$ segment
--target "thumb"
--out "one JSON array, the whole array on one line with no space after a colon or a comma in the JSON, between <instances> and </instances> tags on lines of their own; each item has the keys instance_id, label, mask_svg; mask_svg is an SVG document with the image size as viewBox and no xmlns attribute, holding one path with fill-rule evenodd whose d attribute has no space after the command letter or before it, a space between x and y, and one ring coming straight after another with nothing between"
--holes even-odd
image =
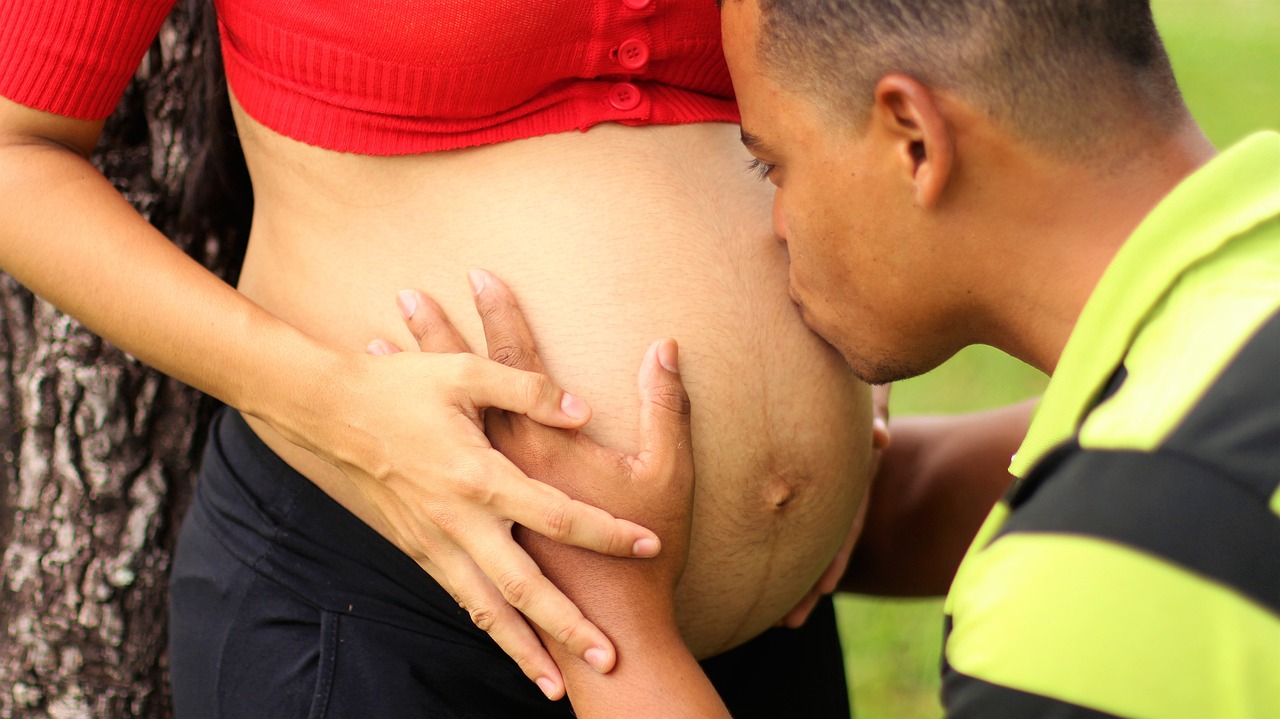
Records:
<instances>
[{"instance_id":1,"label":"thumb","mask_svg":"<svg viewBox=\"0 0 1280 719\"><path fill-rule=\"evenodd\" d=\"M690 418L691 405L678 369L678 346L674 340L664 339L651 345L642 363L639 378L639 386L642 404L641 411L641 428L643 448L640 458L647 468L663 473L684 472L692 473L693 463Z\"/></svg>"}]
</instances>

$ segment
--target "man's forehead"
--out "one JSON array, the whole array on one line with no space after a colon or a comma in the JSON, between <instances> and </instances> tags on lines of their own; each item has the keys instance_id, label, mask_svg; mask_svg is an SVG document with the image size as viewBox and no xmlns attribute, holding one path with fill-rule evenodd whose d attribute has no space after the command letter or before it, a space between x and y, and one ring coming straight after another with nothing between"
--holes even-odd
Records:
<instances>
[{"instance_id":1,"label":"man's forehead","mask_svg":"<svg viewBox=\"0 0 1280 719\"><path fill-rule=\"evenodd\" d=\"M774 125L777 113L785 109L780 105L776 83L762 70L755 35L758 28L758 8L754 0L725 0L723 26L725 55L728 62L741 114L741 142L754 155L775 158L780 157Z\"/></svg>"},{"instance_id":2,"label":"man's forehead","mask_svg":"<svg viewBox=\"0 0 1280 719\"><path fill-rule=\"evenodd\" d=\"M721 6L722 28L725 35L725 39L729 44L741 47L745 44L753 44L755 32L759 23L759 8L756 2L745 0L726 0Z\"/></svg>"}]
</instances>

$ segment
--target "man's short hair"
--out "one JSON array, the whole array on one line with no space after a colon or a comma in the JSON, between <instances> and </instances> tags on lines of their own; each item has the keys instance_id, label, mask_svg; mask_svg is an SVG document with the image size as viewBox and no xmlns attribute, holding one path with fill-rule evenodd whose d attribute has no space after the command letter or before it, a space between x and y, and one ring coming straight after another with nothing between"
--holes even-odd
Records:
<instances>
[{"instance_id":1,"label":"man's short hair","mask_svg":"<svg viewBox=\"0 0 1280 719\"><path fill-rule=\"evenodd\" d=\"M876 82L887 73L902 72L926 84L954 92L1021 137L1051 149L1075 153L1107 150L1103 141L1115 131L1153 120L1168 128L1185 118L1185 110L1147 0L744 0L759 3L761 18L758 53L772 77L811 94L846 120L864 118L871 104Z\"/></svg>"}]
</instances>

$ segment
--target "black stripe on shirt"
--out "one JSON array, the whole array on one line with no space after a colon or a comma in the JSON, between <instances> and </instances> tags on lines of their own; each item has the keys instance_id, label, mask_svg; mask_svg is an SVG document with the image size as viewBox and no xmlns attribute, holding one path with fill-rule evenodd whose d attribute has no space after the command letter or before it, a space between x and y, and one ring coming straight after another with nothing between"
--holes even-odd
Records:
<instances>
[{"instance_id":1,"label":"black stripe on shirt","mask_svg":"<svg viewBox=\"0 0 1280 719\"><path fill-rule=\"evenodd\" d=\"M1202 458L1230 476L1232 480L1251 488L1267 504L1280 486L1280 313L1276 313L1257 331L1163 444L1162 448Z\"/></svg>"},{"instance_id":2,"label":"black stripe on shirt","mask_svg":"<svg viewBox=\"0 0 1280 719\"><path fill-rule=\"evenodd\" d=\"M1006 687L981 680L964 674L950 668L944 675L942 690L943 703L946 708L946 719L1118 719L1114 715L1051 698Z\"/></svg>"},{"instance_id":3,"label":"black stripe on shirt","mask_svg":"<svg viewBox=\"0 0 1280 719\"><path fill-rule=\"evenodd\" d=\"M1115 542L1152 554L1232 588L1280 616L1280 519L1247 488L1219 477L1212 469L1177 455L1128 451L1077 451L1062 456L1054 470L1029 478L1028 486L1014 498L1013 510L997 538L1012 533L1058 533L1087 535Z\"/></svg>"}]
</instances>

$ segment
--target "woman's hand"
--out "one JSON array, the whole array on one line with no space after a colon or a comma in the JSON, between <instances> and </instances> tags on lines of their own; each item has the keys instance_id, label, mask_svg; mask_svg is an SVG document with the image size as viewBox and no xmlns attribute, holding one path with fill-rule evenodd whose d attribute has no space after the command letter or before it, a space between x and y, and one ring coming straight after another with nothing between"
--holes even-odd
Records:
<instances>
[{"instance_id":1,"label":"woman's hand","mask_svg":"<svg viewBox=\"0 0 1280 719\"><path fill-rule=\"evenodd\" d=\"M371 427L363 455L384 458L373 471L355 461L336 462L370 500L391 540L418 562L522 668L552 699L563 695L562 676L524 617L603 673L612 669L617 654L611 642L542 572L511 534L516 523L552 541L620 557L651 557L659 552L659 540L651 531L582 502L545 483L531 479L493 448L484 434L483 408L498 407L552 426L577 427L590 416L586 404L562 391L543 373L514 369L472 354L435 302L418 292L402 292L400 307L423 352L404 352L380 339L369 344L368 373L353 382L376 396L411 397L417 416L353 418L352 427ZM510 315L487 317L485 331L499 334ZM532 343L512 350L533 353Z\"/></svg>"},{"instance_id":2,"label":"woman's hand","mask_svg":"<svg viewBox=\"0 0 1280 719\"><path fill-rule=\"evenodd\" d=\"M480 407L503 407L485 413L505 428L504 436L536 427L562 435L551 427L576 427L582 421L566 420L556 397L567 397L542 371L530 332L509 291L489 275L474 272L472 282L494 362L473 356L438 304L419 292L401 292L401 309L422 353L404 353L384 340L374 340L368 348L381 362L416 361L460 362L467 366L498 367L494 380L529 387L511 390L530 399L522 403L473 400L458 403L451 422L467 426L458 453L485 450L490 475L481 472L475 485L462 485L459 496L450 496L439 486L418 507L448 507L423 523L425 552L414 557L470 614L553 700L563 695L563 677L520 613L552 640L602 673L612 668L616 656L612 644L541 571L511 536L514 521L526 537L545 537L549 546L583 548L585 557L654 557L660 545L653 533L583 502L546 483L531 480L492 448L484 435ZM680 479L688 484L680 530L670 537L676 547L664 551L655 571L667 574L663 581L644 580L647 586L664 587L668 605L677 576L685 564L692 485L692 456L687 437L687 399L676 375L661 373L675 378L679 398L676 420L682 419L681 450L690 466ZM674 473L656 458L671 458L674 452L653 452L635 457L635 466ZM594 445L600 460L617 469L620 457L583 438L575 444L580 453ZM493 573L483 568L492 558L496 547L511 568ZM663 344L663 357L674 366L675 343ZM644 366L660 369L656 343ZM495 475L512 490L508 497L499 494L498 482L487 478ZM477 537L476 527L490 527L487 537ZM397 508L393 498L378 498Z\"/></svg>"}]
</instances>

